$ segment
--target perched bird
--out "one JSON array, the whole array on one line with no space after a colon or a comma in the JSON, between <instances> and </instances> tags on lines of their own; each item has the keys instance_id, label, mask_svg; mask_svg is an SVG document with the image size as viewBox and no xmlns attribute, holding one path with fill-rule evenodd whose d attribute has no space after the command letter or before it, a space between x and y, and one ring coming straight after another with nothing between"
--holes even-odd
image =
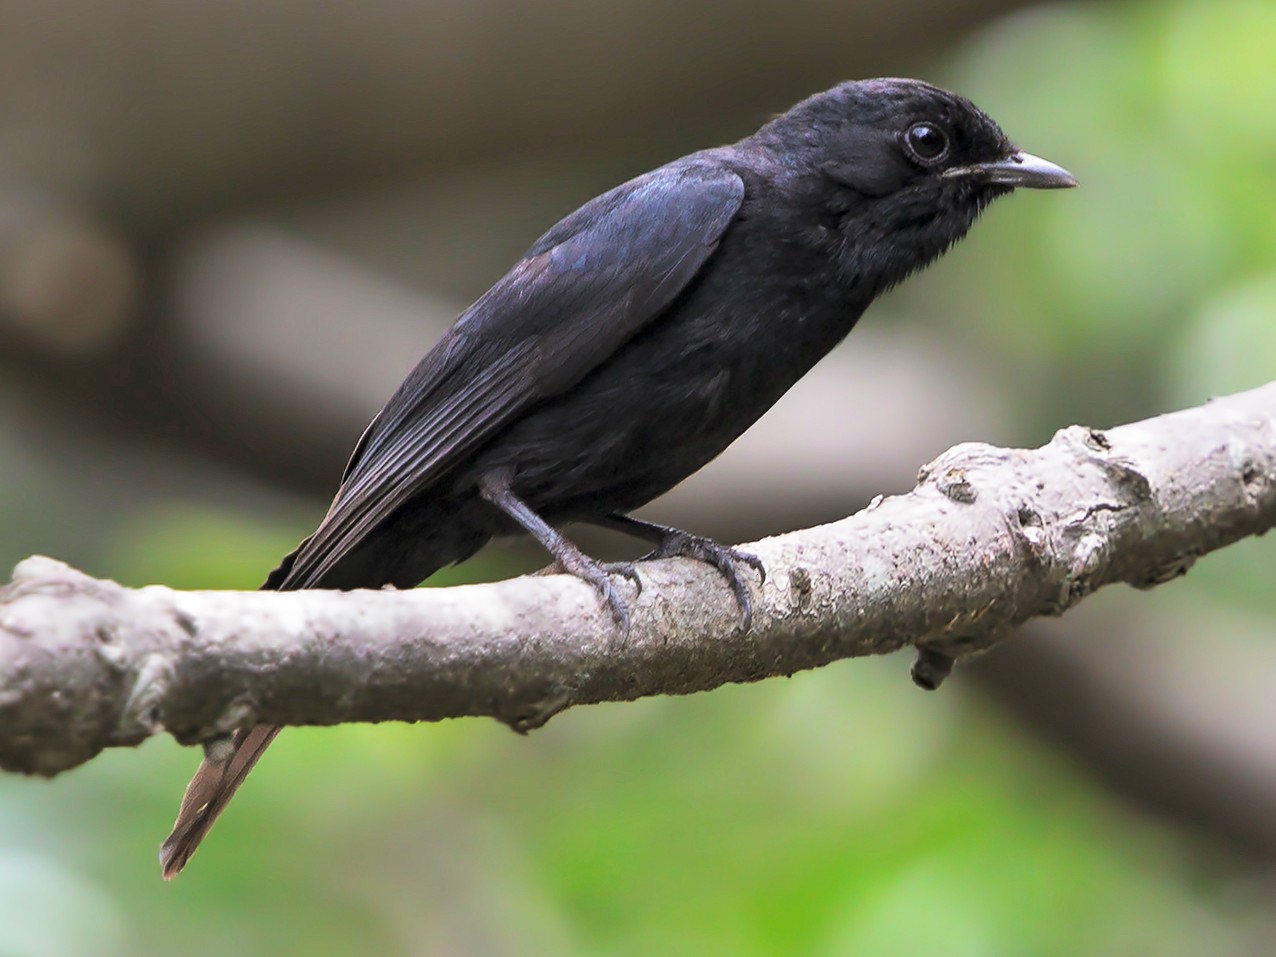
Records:
<instances>
[{"instance_id":1,"label":"perched bird","mask_svg":"<svg viewBox=\"0 0 1276 957\"><path fill-rule=\"evenodd\" d=\"M593 584L623 629L628 611L610 576L637 577L632 564L602 564L582 554L557 528L572 521L612 527L655 543L654 556L688 556L715 565L733 590L747 627L751 607L743 566L763 572L756 558L688 533L633 518L630 514L717 456L849 332L872 299L929 263L961 238L990 201L1017 188L1075 187L1066 170L1017 149L993 120L964 98L914 79L877 79L845 83L808 98L733 145L693 153L631 180L588 202L548 230L503 278L466 310L400 386L358 441L330 509L316 530L267 577L265 589L412 587L443 566L468 558L495 536L527 532L546 548L560 569ZM229 748L211 749L186 792L174 829L160 852L165 877L178 873L280 728L262 725L237 732Z\"/></svg>"}]
</instances>

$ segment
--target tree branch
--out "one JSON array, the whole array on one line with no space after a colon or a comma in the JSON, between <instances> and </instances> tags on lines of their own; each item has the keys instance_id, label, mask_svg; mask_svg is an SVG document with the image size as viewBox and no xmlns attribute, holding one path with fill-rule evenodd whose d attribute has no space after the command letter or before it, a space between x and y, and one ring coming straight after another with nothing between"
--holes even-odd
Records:
<instances>
[{"instance_id":1,"label":"tree branch","mask_svg":"<svg viewBox=\"0 0 1276 957\"><path fill-rule=\"evenodd\" d=\"M1073 426L1036 451L960 444L923 469L912 493L879 501L848 519L749 545L770 572L764 586L755 589L754 626L744 633L731 594L713 570L688 560L646 562L629 635L620 635L590 587L567 576L528 577L494 584L397 592L180 592L159 586L131 589L90 577L47 558L28 558L0 594L0 769L52 775L86 761L107 746L133 745L164 729L184 743L215 741L235 728L257 722L292 725L489 715L526 731L571 705L698 691L917 645L916 681L937 686L956 658L984 649L1033 616L1057 615L1100 586L1120 581L1144 588L1183 574L1196 557L1276 524L1276 389L1275 383L1195 408L1102 432Z\"/></svg>"}]
</instances>

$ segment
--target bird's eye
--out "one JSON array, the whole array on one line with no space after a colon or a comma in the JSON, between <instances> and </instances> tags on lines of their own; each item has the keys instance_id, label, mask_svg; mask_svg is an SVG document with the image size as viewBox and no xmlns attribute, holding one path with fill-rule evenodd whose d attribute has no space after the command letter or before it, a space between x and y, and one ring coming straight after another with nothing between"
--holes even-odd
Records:
<instances>
[{"instance_id":1,"label":"bird's eye","mask_svg":"<svg viewBox=\"0 0 1276 957\"><path fill-rule=\"evenodd\" d=\"M904 136L904 144L910 155L918 162L924 165L935 165L947 156L949 149L949 141L945 132L937 125L927 122L918 122L908 128Z\"/></svg>"}]
</instances>

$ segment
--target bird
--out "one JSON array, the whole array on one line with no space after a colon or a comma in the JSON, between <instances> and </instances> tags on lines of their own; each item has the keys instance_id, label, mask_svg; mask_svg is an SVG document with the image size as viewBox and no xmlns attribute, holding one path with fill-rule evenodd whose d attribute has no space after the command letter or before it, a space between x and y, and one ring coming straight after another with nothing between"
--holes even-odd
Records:
<instances>
[{"instance_id":1,"label":"bird","mask_svg":"<svg viewBox=\"0 0 1276 957\"><path fill-rule=\"evenodd\" d=\"M803 100L736 143L691 153L598 195L551 227L503 277L466 309L406 378L359 438L326 514L315 530L269 575L262 589L412 588L442 567L467 559L495 537L527 533L545 548L558 569L592 584L622 631L630 615L616 578L642 585L633 563L602 563L582 553L560 530L570 521L609 527L654 544L650 557L686 556L717 567L739 606L743 628L751 621L748 573L766 574L757 557L697 535L634 517L632 513L719 455L846 335L874 299L933 261L963 237L990 202L1019 188L1052 189L1078 185L1065 169L1019 149L989 116L964 97L917 79L881 78L845 82ZM207 750L159 855L166 879L179 873L280 728L258 724Z\"/></svg>"}]
</instances>

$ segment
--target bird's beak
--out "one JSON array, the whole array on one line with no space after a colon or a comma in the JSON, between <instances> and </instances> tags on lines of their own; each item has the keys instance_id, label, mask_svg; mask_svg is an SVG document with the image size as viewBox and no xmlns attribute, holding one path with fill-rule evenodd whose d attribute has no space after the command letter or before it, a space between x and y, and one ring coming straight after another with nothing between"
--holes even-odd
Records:
<instances>
[{"instance_id":1,"label":"bird's beak","mask_svg":"<svg viewBox=\"0 0 1276 957\"><path fill-rule=\"evenodd\" d=\"M944 178L963 177L977 178L986 183L1015 187L1042 189L1072 188L1078 186L1077 180L1062 167L1026 152L1019 151L1002 160L949 169L942 174Z\"/></svg>"}]
</instances>

